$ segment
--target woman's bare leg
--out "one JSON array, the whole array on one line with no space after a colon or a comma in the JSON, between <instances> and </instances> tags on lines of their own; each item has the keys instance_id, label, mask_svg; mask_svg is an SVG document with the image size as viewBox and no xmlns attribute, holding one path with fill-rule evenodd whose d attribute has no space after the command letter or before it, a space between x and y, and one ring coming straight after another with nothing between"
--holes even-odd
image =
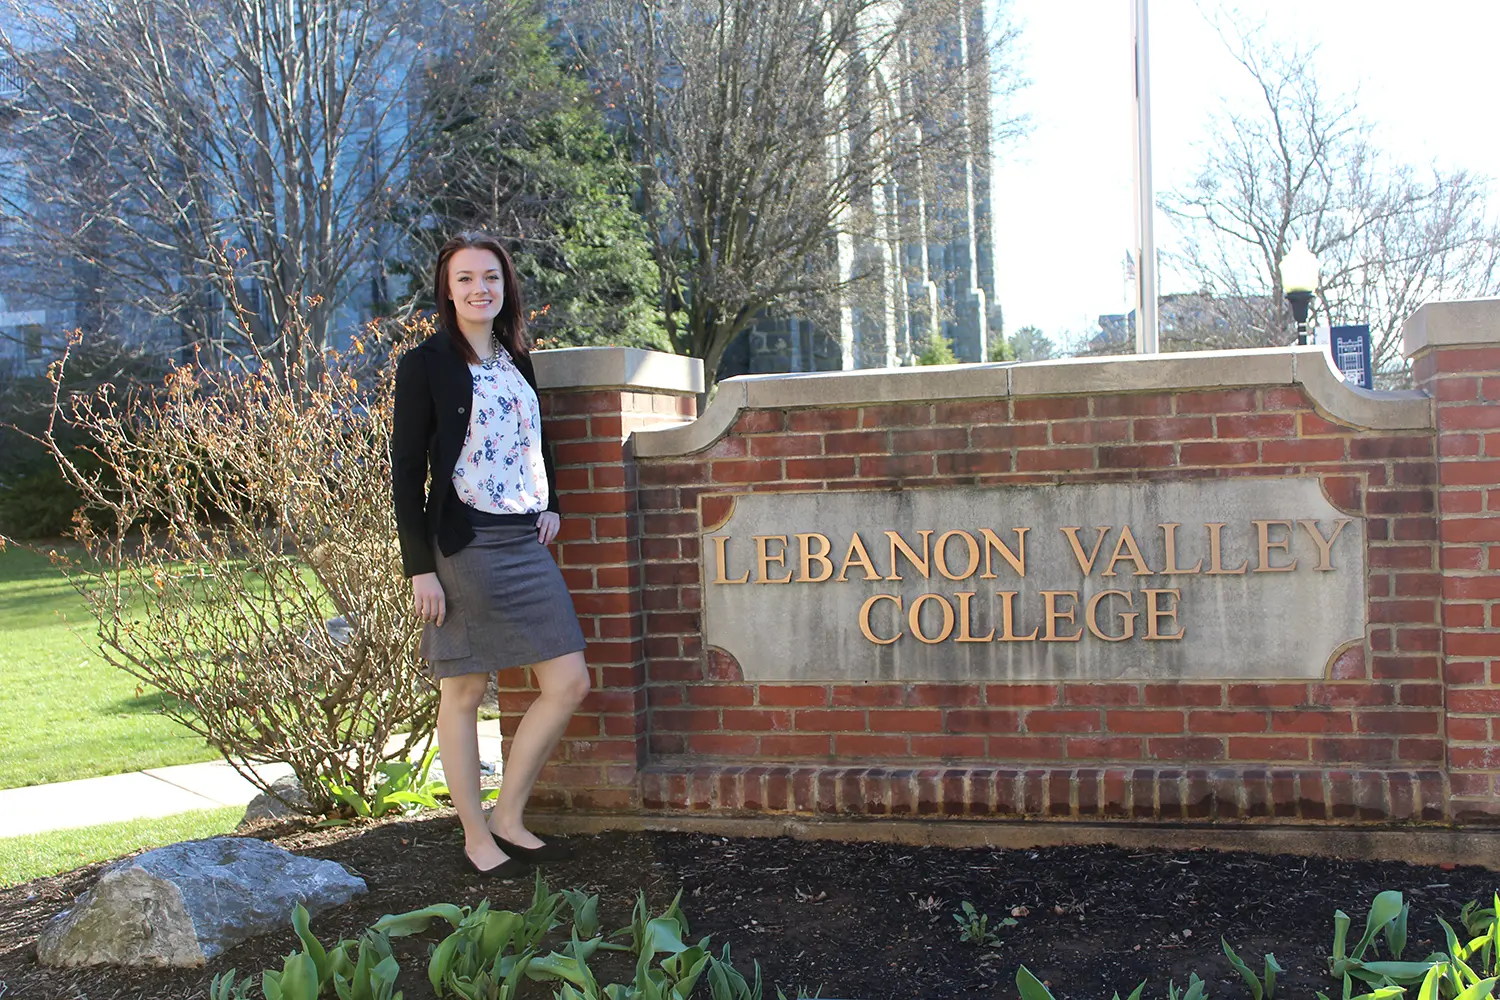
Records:
<instances>
[{"instance_id":1,"label":"woman's bare leg","mask_svg":"<svg viewBox=\"0 0 1500 1000\"><path fill-rule=\"evenodd\" d=\"M520 847L533 848L543 843L526 829L522 815L540 771L554 750L568 723L591 687L583 652L576 652L531 665L540 693L523 717L503 761L503 777L499 797L489 820L489 830Z\"/></svg>"},{"instance_id":2,"label":"woman's bare leg","mask_svg":"<svg viewBox=\"0 0 1500 1000\"><path fill-rule=\"evenodd\" d=\"M466 853L477 867L487 870L506 861L507 857L495 842L487 826L480 796L480 774L477 729L477 714L487 688L489 675L481 673L442 678L440 686L440 700L437 724L437 734L445 779L464 831Z\"/></svg>"}]
</instances>

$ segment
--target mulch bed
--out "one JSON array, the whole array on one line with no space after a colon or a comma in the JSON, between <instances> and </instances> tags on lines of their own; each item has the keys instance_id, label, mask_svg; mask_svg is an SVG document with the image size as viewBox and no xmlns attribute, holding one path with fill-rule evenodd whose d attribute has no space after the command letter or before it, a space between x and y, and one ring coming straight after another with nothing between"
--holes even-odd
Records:
<instances>
[{"instance_id":1,"label":"mulch bed","mask_svg":"<svg viewBox=\"0 0 1500 1000\"><path fill-rule=\"evenodd\" d=\"M1209 997L1249 997L1219 948L1221 933L1255 969L1265 951L1273 951L1286 970L1277 995L1302 1000L1320 989L1337 994L1324 973L1335 907L1353 915L1357 937L1370 899L1381 889L1399 889L1413 905L1408 959L1423 957L1443 940L1436 916L1454 921L1463 902L1490 896L1499 881L1491 871L1227 852L1130 850L1092 845L1005 851L645 832L574 837L580 858L546 869L551 888L577 887L601 893L601 924L610 930L626 924L638 889L644 889L655 914L680 890L693 938L711 935L716 954L726 941L743 971L758 959L766 981L766 1000L774 1000L776 985L794 997L798 988L840 999L1016 997L1015 969L1024 963L1065 1000L1105 1000L1148 979L1147 998L1165 997L1169 979L1183 985L1192 971L1207 980ZM312 922L323 941L356 934L382 915L441 901L524 909L531 898L531 882L481 884L455 865L460 842L456 822L449 816L332 830L281 828L260 833L299 853L338 861L366 879L370 893ZM46 921L92 884L100 865L0 891L0 997L46 1000L202 998L213 972L277 968L296 942L290 931L245 943L201 970L43 969L35 963L34 938ZM962 944L952 915L966 899L994 920L1021 912L1018 926L1000 929L1000 948ZM435 934L396 940L406 1000L432 997L425 975L427 949L439 936ZM626 981L630 972L595 961L597 973ZM550 1000L552 984L533 984L526 996Z\"/></svg>"}]
</instances>

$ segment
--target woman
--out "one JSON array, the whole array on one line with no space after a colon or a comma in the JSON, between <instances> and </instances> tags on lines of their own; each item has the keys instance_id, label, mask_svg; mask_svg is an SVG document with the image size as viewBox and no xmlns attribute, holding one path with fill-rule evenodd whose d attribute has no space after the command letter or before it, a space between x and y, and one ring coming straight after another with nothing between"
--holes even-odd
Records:
<instances>
[{"instance_id":1,"label":"woman","mask_svg":"<svg viewBox=\"0 0 1500 1000\"><path fill-rule=\"evenodd\" d=\"M466 232L445 242L433 272L439 330L403 357L397 369L392 443L393 497L404 572L411 581L415 613L425 622L420 649L441 689L437 733L445 777L463 827L467 863L479 873L511 878L527 863L566 856L560 845L544 843L525 828L522 814L539 772L589 688L583 638L565 582L545 545L557 536L560 524L550 459L542 436L534 370L528 357L519 284L509 255L494 237ZM541 693L523 717L504 760L503 782L496 805L487 821L480 800L477 716L489 679L499 668L529 665Z\"/></svg>"}]
</instances>

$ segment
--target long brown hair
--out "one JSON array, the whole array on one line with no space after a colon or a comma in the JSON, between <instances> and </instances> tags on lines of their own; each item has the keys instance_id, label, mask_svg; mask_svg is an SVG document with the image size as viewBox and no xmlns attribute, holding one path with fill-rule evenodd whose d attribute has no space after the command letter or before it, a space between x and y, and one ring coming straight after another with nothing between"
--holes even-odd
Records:
<instances>
[{"instance_id":1,"label":"long brown hair","mask_svg":"<svg viewBox=\"0 0 1500 1000\"><path fill-rule=\"evenodd\" d=\"M500 263L504 294L502 309L493 322L493 328L500 342L513 357L519 357L529 352L526 335L523 305L520 286L512 260L497 237L480 231L465 231L450 237L440 248L434 270L433 294L437 310L439 327L447 332L454 350L469 363L478 363L478 357L459 327L456 310L449 288L449 265L454 254L463 249L481 249L493 253Z\"/></svg>"}]
</instances>

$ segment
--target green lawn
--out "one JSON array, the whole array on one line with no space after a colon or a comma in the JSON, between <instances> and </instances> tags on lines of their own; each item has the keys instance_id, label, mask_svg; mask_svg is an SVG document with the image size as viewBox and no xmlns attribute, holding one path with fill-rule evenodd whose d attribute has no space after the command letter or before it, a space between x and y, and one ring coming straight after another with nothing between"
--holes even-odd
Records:
<instances>
[{"instance_id":1,"label":"green lawn","mask_svg":"<svg viewBox=\"0 0 1500 1000\"><path fill-rule=\"evenodd\" d=\"M200 740L155 711L157 695L137 696L137 680L105 663L91 643L94 624L83 602L46 558L12 546L0 554L0 788L76 779L214 759L217 755Z\"/></svg>"},{"instance_id":2,"label":"green lawn","mask_svg":"<svg viewBox=\"0 0 1500 1000\"><path fill-rule=\"evenodd\" d=\"M72 870L92 862L114 858L140 850L231 832L243 814L243 807L228 807L179 814L167 817L0 839L0 889L36 878Z\"/></svg>"}]
</instances>

